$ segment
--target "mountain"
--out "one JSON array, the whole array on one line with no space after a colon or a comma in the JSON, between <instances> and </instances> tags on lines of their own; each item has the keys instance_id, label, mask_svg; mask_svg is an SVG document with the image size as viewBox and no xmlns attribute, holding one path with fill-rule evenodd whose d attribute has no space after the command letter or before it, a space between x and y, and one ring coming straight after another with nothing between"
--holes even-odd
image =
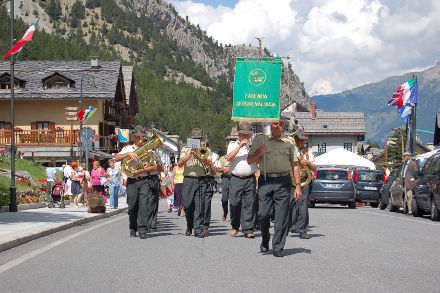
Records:
<instances>
[{"instance_id":1,"label":"mountain","mask_svg":"<svg viewBox=\"0 0 440 293\"><path fill-rule=\"evenodd\" d=\"M121 59L126 65L133 64L141 110L137 117L137 121L145 125L154 122L156 127L179 134L183 138L187 137L193 127L204 127L216 152L224 152L224 139L229 133L232 123L230 119L231 112L234 65L234 57L258 56L258 48L244 44L238 45L220 44L198 26L193 25L190 21L179 16L172 5L160 0L53 0L49 1L21 0L15 2L15 13L17 21L15 36L21 36L28 25L40 18L33 42L26 45L20 56L21 60L60 60L87 59L91 56L96 55L103 59ZM305 90L302 82L289 65L289 75L283 66L281 101L283 107L290 99L296 101L300 109L307 110L311 108L311 101ZM6 52L9 45L8 21L0 23L0 50ZM6 9L10 4L0 2L0 8L4 10L1 19L6 19ZM271 56L270 51L264 48L265 56ZM290 95L286 94L289 83Z\"/></svg>"},{"instance_id":2,"label":"mountain","mask_svg":"<svg viewBox=\"0 0 440 293\"><path fill-rule=\"evenodd\" d=\"M322 108L326 111L360 111L365 113L366 123L366 139L384 145L386 137L390 135L393 128L400 127L405 125L398 114L395 106L391 107L386 104L398 86L412 79L413 75L417 77L419 88L417 110L417 129L433 131L435 123L435 118L436 112L440 106L440 61L435 66L420 72L412 72L399 76L390 77L378 82L365 85L336 94L328 95L322 95L311 97L316 103L318 108ZM432 143L433 139L433 135L425 132L416 132L423 143Z\"/></svg>"}]
</instances>

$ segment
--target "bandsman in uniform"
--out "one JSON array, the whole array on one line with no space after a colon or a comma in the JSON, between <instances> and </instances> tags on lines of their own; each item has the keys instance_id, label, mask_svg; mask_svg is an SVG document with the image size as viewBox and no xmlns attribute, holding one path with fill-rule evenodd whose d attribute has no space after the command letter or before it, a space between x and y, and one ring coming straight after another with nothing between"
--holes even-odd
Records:
<instances>
[{"instance_id":1,"label":"bandsman in uniform","mask_svg":"<svg viewBox=\"0 0 440 293\"><path fill-rule=\"evenodd\" d=\"M296 201L292 200L292 225L290 231L293 233L299 233L299 237L302 239L309 239L310 237L307 233L309 222L308 203L311 190L311 181L309 184L301 188L302 190L302 195L300 199ZM314 163L314 157L312 152L308 150L305 144L308 137L302 129L300 129L295 132L294 136L296 147L296 151L301 152L303 160L302 158L301 164L309 168L312 172L316 172L316 166ZM306 176L306 174L301 174L301 176ZM302 182L305 178L301 177Z\"/></svg>"},{"instance_id":2,"label":"bandsman in uniform","mask_svg":"<svg viewBox=\"0 0 440 293\"><path fill-rule=\"evenodd\" d=\"M223 212L222 217L222 221L226 221L226 220L228 213L229 196L230 186L230 181L231 175L229 170L230 166L230 162L226 159L226 155L223 156L219 158L217 168L219 173L221 173L222 196L221 199ZM227 142L225 147L227 153L227 147L228 149L229 142Z\"/></svg>"},{"instance_id":3,"label":"bandsman in uniform","mask_svg":"<svg viewBox=\"0 0 440 293\"><path fill-rule=\"evenodd\" d=\"M212 152L207 148L207 154L206 158L201 158L198 154L198 150L183 146L178 164L180 167L184 166L184 177L182 193L184 208L187 225L186 236L190 236L194 227L194 237L202 238L208 235L208 231L211 215L211 201L213 194L213 189L212 182L210 178L211 173L215 174L217 170L211 159ZM193 129L191 138L200 140L201 146L204 143L202 129Z\"/></svg>"},{"instance_id":4,"label":"bandsman in uniform","mask_svg":"<svg viewBox=\"0 0 440 293\"><path fill-rule=\"evenodd\" d=\"M231 209L231 236L236 236L241 223L242 231L246 238L255 238L253 231L255 223L254 203L256 194L256 180L255 173L257 169L256 163L248 164L247 160L249 151L250 138L252 133L252 125L248 122L239 122L238 131L239 140L229 143L227 154L227 160L230 161L230 173L231 173L229 198Z\"/></svg>"},{"instance_id":5,"label":"bandsman in uniform","mask_svg":"<svg viewBox=\"0 0 440 293\"><path fill-rule=\"evenodd\" d=\"M127 189L126 187L129 221L130 236L135 238L137 230L141 239L145 239L150 231L154 222L155 212L159 195L160 184L158 174L164 169L160 158L157 158L154 165L134 171L133 177L127 177ZM132 133L134 141L134 144L125 146L115 158L115 161L121 161L129 156L133 160L137 160L138 157L134 150L136 150L144 145L144 138L146 135L142 126L136 126ZM154 151L149 150L153 155ZM152 158L156 158L154 154Z\"/></svg>"},{"instance_id":6,"label":"bandsman in uniform","mask_svg":"<svg viewBox=\"0 0 440 293\"><path fill-rule=\"evenodd\" d=\"M290 192L292 187L290 173L291 167L294 171L294 177L297 185L293 194L298 201L301 197L300 176L294 146L287 137L283 135L285 122L282 117L279 122L270 124L271 136L261 135L256 136L250 149L247 161L250 165L259 162L260 174L258 181L259 213L262 237L262 241L260 247L260 251L264 253L269 250L270 232L269 234L270 220L270 216L273 208L275 209L274 230L274 234L272 244L274 257L283 257L283 250L288 232L289 226Z\"/></svg>"}]
</instances>

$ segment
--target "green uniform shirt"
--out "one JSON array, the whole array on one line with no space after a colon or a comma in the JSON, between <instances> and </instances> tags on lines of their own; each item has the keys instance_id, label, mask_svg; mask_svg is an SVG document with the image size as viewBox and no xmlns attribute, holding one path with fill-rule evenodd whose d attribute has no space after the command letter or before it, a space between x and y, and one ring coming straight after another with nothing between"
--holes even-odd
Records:
<instances>
[{"instance_id":1,"label":"green uniform shirt","mask_svg":"<svg viewBox=\"0 0 440 293\"><path fill-rule=\"evenodd\" d=\"M205 166L202 162L194 157L191 157L186 163L184 168L184 172L183 175L185 176L198 177L206 176L210 174L210 168L209 166ZM182 158L186 156L191 152L191 148L187 147L183 147L181 153L180 157ZM209 152L208 159L212 161L212 152L208 148Z\"/></svg>"},{"instance_id":2,"label":"green uniform shirt","mask_svg":"<svg viewBox=\"0 0 440 293\"><path fill-rule=\"evenodd\" d=\"M249 155L253 154L264 144L266 144L267 151L265 157L265 163L262 155L259 159L259 168L261 171L266 170L266 173L281 173L286 172L291 170L291 164L297 161L297 157L294 150L294 146L291 141L286 136L282 135L281 138L276 140L271 137L273 136L259 135L255 137L255 138L250 148Z\"/></svg>"}]
</instances>

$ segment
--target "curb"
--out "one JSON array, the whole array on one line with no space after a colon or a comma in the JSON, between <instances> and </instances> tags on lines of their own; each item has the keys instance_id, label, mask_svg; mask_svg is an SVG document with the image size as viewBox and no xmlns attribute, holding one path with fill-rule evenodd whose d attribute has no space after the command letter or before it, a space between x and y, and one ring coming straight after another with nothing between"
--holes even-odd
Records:
<instances>
[{"instance_id":1,"label":"curb","mask_svg":"<svg viewBox=\"0 0 440 293\"><path fill-rule=\"evenodd\" d=\"M71 221L52 228L47 230L41 231L34 234L18 238L4 243L0 243L0 253L7 250L18 246L36 239L58 232L69 229L73 227L88 223L93 221L110 217L124 212L128 210L128 206L123 208L106 213L100 214L96 214L96 216L89 217Z\"/></svg>"}]
</instances>

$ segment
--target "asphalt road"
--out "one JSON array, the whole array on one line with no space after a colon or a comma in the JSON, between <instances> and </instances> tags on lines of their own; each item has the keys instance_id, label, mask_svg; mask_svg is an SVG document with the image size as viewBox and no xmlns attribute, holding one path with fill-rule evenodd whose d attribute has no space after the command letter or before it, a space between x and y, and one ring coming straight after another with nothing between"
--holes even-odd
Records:
<instances>
[{"instance_id":1,"label":"asphalt road","mask_svg":"<svg viewBox=\"0 0 440 293\"><path fill-rule=\"evenodd\" d=\"M33 241L0 254L0 292L323 292L440 292L440 222L432 222L426 218L417 218L366 207L351 210L344 207L331 206L319 207L310 210L311 239L305 241L289 234L286 244L284 258L277 258L259 252L260 235L255 239L246 239L240 235L234 238L229 236L230 222L220 222L221 208L220 198L216 194L212 206L213 217L210 236L203 239L185 236L185 219L166 212L166 202L161 201L158 230L145 240L129 237L127 214L98 221L64 231Z\"/></svg>"}]
</instances>

